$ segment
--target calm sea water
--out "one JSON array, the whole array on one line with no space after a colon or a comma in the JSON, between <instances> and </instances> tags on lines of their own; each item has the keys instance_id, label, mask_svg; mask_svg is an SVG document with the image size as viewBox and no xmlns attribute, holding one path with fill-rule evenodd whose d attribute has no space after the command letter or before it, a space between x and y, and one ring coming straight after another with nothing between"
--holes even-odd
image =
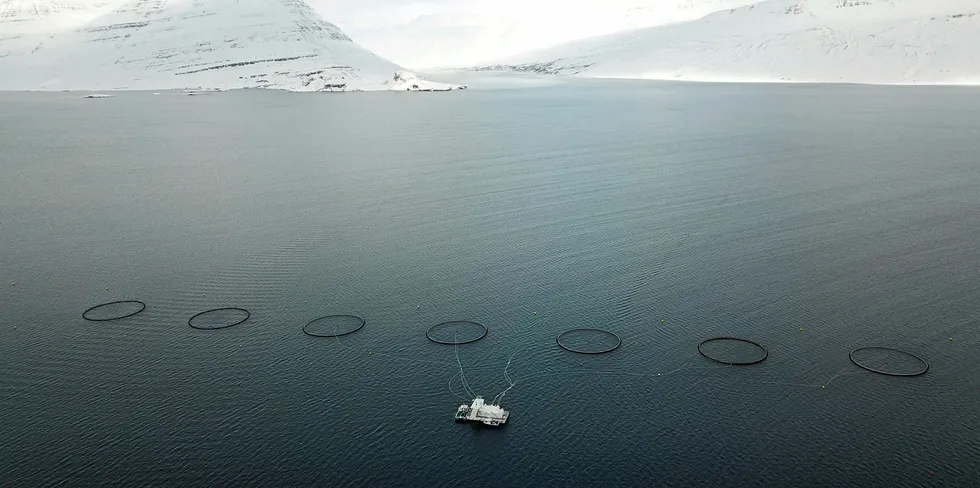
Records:
<instances>
[{"instance_id":1,"label":"calm sea water","mask_svg":"<svg viewBox=\"0 0 980 488\"><path fill-rule=\"evenodd\" d=\"M72 93L1 93L0 106L0 486L633 486L977 486L980 476L980 90L945 88L620 83L444 94L295 94L253 91L205 95L124 93L112 99L85 100ZM490 398L506 388L504 368L517 384L503 398L512 420L498 431L451 422L462 392L453 348L426 341L426 328L446 320L474 320L489 327L487 338L458 348L471 389ZM911 379L864 374L848 361L848 350L867 344L903 348L931 361L930 373ZM720 334L756 339L770 350L769 360L751 367L720 367L697 354L699 341ZM599 357L576 355L557 348L556 334L579 326L605 328L621 336L622 347ZM325 314L355 314L366 318L365 328L340 340L304 336L304 323ZM190 315L214 307L245 307L252 317L237 328L209 331L188 328ZM119 298L145 301L145 312L116 322L86 322L80 315L89 306Z\"/></svg>"}]
</instances>

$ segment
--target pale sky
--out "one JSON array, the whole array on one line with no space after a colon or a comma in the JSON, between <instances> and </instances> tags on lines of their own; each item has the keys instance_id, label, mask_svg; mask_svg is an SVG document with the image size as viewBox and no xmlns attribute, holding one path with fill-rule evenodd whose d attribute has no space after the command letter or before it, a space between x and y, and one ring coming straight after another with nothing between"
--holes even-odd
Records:
<instances>
[{"instance_id":1,"label":"pale sky","mask_svg":"<svg viewBox=\"0 0 980 488\"><path fill-rule=\"evenodd\" d=\"M759 0L310 0L311 5L327 20L337 25L358 43L380 55L409 68L468 66L500 60L519 53L547 47L564 42L630 29L694 19L715 11L756 2Z\"/></svg>"},{"instance_id":2,"label":"pale sky","mask_svg":"<svg viewBox=\"0 0 980 488\"><path fill-rule=\"evenodd\" d=\"M593 0L562 1L554 0L427 0L422 1L404 0L311 0L311 4L332 22L358 26L364 28L378 28L407 23L421 16L456 12L490 16L502 16L515 18L528 15L534 16L549 12L556 12L588 9L590 5L599 6L610 3ZM623 3L623 0L612 0L613 3ZM642 3L634 0L630 3Z\"/></svg>"}]
</instances>

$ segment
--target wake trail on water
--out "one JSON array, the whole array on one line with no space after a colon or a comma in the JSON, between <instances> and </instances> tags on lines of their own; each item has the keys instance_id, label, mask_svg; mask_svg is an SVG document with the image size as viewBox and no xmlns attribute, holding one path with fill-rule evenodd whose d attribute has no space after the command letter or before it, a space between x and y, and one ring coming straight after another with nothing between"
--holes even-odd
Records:
<instances>
[{"instance_id":1,"label":"wake trail on water","mask_svg":"<svg viewBox=\"0 0 980 488\"><path fill-rule=\"evenodd\" d=\"M493 398L492 404L499 404L503 399L504 395L513 388L517 383L511 379L508 373L508 370L516 352L511 354L504 369L504 379L508 382L509 386L500 393Z\"/></svg>"},{"instance_id":2,"label":"wake trail on water","mask_svg":"<svg viewBox=\"0 0 980 488\"><path fill-rule=\"evenodd\" d=\"M454 334L454 351L457 364L459 367L459 375L463 386L465 391L473 398L477 397L476 396L472 389L471 389L466 381L462 365L459 357L458 350L458 336Z\"/></svg>"},{"instance_id":3,"label":"wake trail on water","mask_svg":"<svg viewBox=\"0 0 980 488\"><path fill-rule=\"evenodd\" d=\"M457 373L450 377L448 384L449 389L452 394L461 399L465 402L469 402L471 399L467 398L464 396L456 392L453 388L452 383L454 379L460 375Z\"/></svg>"}]
</instances>

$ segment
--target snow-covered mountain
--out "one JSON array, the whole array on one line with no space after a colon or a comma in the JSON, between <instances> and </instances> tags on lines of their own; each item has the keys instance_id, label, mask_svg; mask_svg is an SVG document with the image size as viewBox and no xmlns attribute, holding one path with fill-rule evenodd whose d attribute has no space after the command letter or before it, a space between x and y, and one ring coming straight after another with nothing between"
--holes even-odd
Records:
<instances>
[{"instance_id":1,"label":"snow-covered mountain","mask_svg":"<svg viewBox=\"0 0 980 488\"><path fill-rule=\"evenodd\" d=\"M0 33L7 34L11 32L24 33L36 33L51 32L83 23L98 15L108 3L104 1L87 1L83 0L69 1L34 0L5 0L0 3L0 24L3 28Z\"/></svg>"},{"instance_id":2,"label":"snow-covered mountain","mask_svg":"<svg viewBox=\"0 0 980 488\"><path fill-rule=\"evenodd\" d=\"M355 14L326 2L322 9L331 18L350 19L343 27L356 41L380 55L412 68L451 67L467 66L579 39L608 34L625 30L692 20L716 11L754 3L759 0L614 0L569 2L565 0L496 0L492 2L471 0L447 3L442 9L431 5L420 5L414 13L406 6L389 15Z\"/></svg>"},{"instance_id":3,"label":"snow-covered mountain","mask_svg":"<svg viewBox=\"0 0 980 488\"><path fill-rule=\"evenodd\" d=\"M696 80L707 81L783 81L948 84L980 84L980 2L973 0L767 0L755 4L718 12L694 21L624 32L565 44L513 57L479 69L502 69L599 77Z\"/></svg>"},{"instance_id":4,"label":"snow-covered mountain","mask_svg":"<svg viewBox=\"0 0 980 488\"><path fill-rule=\"evenodd\" d=\"M111 5L92 0L87 3L57 3L50 0L0 0L0 89L90 89L244 88L259 87L305 90L396 89L447 89L451 86L425 82L404 73L392 77L401 68L359 46L334 25L325 21L302 0L128 0Z\"/></svg>"}]
</instances>

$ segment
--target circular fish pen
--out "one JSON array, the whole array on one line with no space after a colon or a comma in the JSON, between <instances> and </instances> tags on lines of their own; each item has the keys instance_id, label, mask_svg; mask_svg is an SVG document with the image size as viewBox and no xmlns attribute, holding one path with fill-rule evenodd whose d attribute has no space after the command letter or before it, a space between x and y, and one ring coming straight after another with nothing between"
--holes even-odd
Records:
<instances>
[{"instance_id":1,"label":"circular fish pen","mask_svg":"<svg viewBox=\"0 0 980 488\"><path fill-rule=\"evenodd\" d=\"M757 342L747 339L732 337L714 337L701 341L697 347L699 353L709 360L728 365L741 366L757 364L767 359L769 353L767 349Z\"/></svg>"},{"instance_id":2,"label":"circular fish pen","mask_svg":"<svg viewBox=\"0 0 980 488\"><path fill-rule=\"evenodd\" d=\"M426 330L426 336L429 340L438 344L453 345L472 343L484 338L488 333L488 328L484 325L480 323L469 321L447 321L432 326Z\"/></svg>"},{"instance_id":3,"label":"circular fish pen","mask_svg":"<svg viewBox=\"0 0 980 488\"><path fill-rule=\"evenodd\" d=\"M96 322L117 320L133 316L142 312L146 307L145 302L134 300L121 300L100 304L92 307L84 311L82 315L83 319Z\"/></svg>"},{"instance_id":4,"label":"circular fish pen","mask_svg":"<svg viewBox=\"0 0 980 488\"><path fill-rule=\"evenodd\" d=\"M929 363L924 359L914 354L893 348L874 346L855 348L849 354L849 359L857 366L868 371L888 376L905 377L921 376L929 370Z\"/></svg>"},{"instance_id":5,"label":"circular fish pen","mask_svg":"<svg viewBox=\"0 0 980 488\"><path fill-rule=\"evenodd\" d=\"M557 344L563 349L574 353L594 355L608 353L617 349L622 343L621 337L610 331L602 329L592 328L579 328L567 330L561 333L556 337Z\"/></svg>"},{"instance_id":6,"label":"circular fish pen","mask_svg":"<svg viewBox=\"0 0 980 488\"><path fill-rule=\"evenodd\" d=\"M329 315L314 319L303 326L303 332L307 335L314 337L338 337L353 333L361 329L365 324L365 320L359 316L351 315Z\"/></svg>"},{"instance_id":7,"label":"circular fish pen","mask_svg":"<svg viewBox=\"0 0 980 488\"><path fill-rule=\"evenodd\" d=\"M203 330L213 330L229 328L240 324L246 321L250 316L250 312L244 309L235 307L227 307L208 310L194 315L188 321L188 325L193 328Z\"/></svg>"}]
</instances>

